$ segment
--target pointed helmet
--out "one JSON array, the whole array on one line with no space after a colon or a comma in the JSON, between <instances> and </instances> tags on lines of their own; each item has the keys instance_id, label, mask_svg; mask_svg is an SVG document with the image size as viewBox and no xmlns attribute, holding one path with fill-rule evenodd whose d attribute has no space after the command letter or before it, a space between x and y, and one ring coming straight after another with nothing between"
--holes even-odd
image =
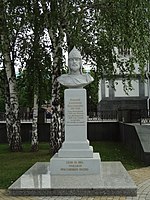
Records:
<instances>
[{"instance_id":1,"label":"pointed helmet","mask_svg":"<svg viewBox=\"0 0 150 200\"><path fill-rule=\"evenodd\" d=\"M77 49L76 49L75 45L74 47L70 52L68 56L68 59L77 58L82 59L80 51Z\"/></svg>"}]
</instances>

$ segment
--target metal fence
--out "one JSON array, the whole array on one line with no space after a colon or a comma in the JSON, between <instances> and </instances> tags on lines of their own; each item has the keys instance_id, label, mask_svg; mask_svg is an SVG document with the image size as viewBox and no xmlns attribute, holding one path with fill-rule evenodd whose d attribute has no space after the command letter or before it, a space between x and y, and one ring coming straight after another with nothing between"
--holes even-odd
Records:
<instances>
[{"instance_id":1,"label":"metal fence","mask_svg":"<svg viewBox=\"0 0 150 200\"><path fill-rule=\"evenodd\" d=\"M97 112L90 112L88 117L88 121L109 121L107 120L113 121L117 121L129 123L135 123L146 124L150 124L150 110L133 110L123 109L125 110L121 110L111 111L105 110Z\"/></svg>"},{"instance_id":2,"label":"metal fence","mask_svg":"<svg viewBox=\"0 0 150 200\"><path fill-rule=\"evenodd\" d=\"M101 111L97 112L90 112L88 117L88 121L109 121L107 120L114 121L118 121L118 112L116 111Z\"/></svg>"},{"instance_id":3,"label":"metal fence","mask_svg":"<svg viewBox=\"0 0 150 200\"><path fill-rule=\"evenodd\" d=\"M140 124L150 124L150 110L140 110Z\"/></svg>"},{"instance_id":4,"label":"metal fence","mask_svg":"<svg viewBox=\"0 0 150 200\"><path fill-rule=\"evenodd\" d=\"M106 110L102 111L95 112L97 111L91 111L89 112L87 117L88 121L116 121L133 123L148 124L150 124L150 110L129 110L125 109L127 110L121 110L111 111ZM26 112L20 112L20 117L21 121L30 122L32 121L32 117L33 117L32 113ZM47 122L51 122L51 118L48 118L45 113L40 113L38 117L42 119L39 121L44 123ZM0 112L0 121L5 121L5 114L4 112Z\"/></svg>"},{"instance_id":5,"label":"metal fence","mask_svg":"<svg viewBox=\"0 0 150 200\"><path fill-rule=\"evenodd\" d=\"M32 114L31 114L28 112L20 112L19 115L21 121L32 121ZM0 121L5 121L6 117L5 119L5 113L4 112L0 112Z\"/></svg>"},{"instance_id":6,"label":"metal fence","mask_svg":"<svg viewBox=\"0 0 150 200\"><path fill-rule=\"evenodd\" d=\"M20 112L19 114L21 122L22 121L32 121L33 117L33 113L31 112Z\"/></svg>"}]
</instances>

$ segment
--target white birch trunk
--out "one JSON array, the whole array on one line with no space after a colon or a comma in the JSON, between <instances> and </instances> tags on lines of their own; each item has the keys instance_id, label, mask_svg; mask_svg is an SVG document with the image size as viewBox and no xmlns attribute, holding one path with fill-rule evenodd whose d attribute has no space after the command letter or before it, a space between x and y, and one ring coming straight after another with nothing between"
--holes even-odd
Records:
<instances>
[{"instance_id":1,"label":"white birch trunk","mask_svg":"<svg viewBox=\"0 0 150 200\"><path fill-rule=\"evenodd\" d=\"M34 100L33 115L32 127L32 131L31 146L31 151L38 151L38 127L37 129L38 121L38 95L36 94L34 94Z\"/></svg>"},{"instance_id":2,"label":"white birch trunk","mask_svg":"<svg viewBox=\"0 0 150 200\"><path fill-rule=\"evenodd\" d=\"M51 10L49 10L45 1L43 0L41 0L41 1L43 12L45 16L45 20L49 34L51 40L52 48L52 56L53 60L52 69L52 95L51 93L52 99L52 106L51 104L52 110L52 119L50 129L50 140L51 152L53 155L58 151L61 146L62 142L62 121L61 116L60 97L60 85L57 80L57 79L61 74L61 68L63 68L63 67L62 63L61 65L62 55L60 55L60 48L62 51L62 47L64 42L64 34L62 26L57 24L57 18L56 20L56 24L54 25L55 22L53 21L52 20L49 14L49 12L54 12L53 7L53 5L55 1L51 1ZM64 4L66 2L63 2L63 6Z\"/></svg>"},{"instance_id":3,"label":"white birch trunk","mask_svg":"<svg viewBox=\"0 0 150 200\"><path fill-rule=\"evenodd\" d=\"M8 140L10 147L11 151L21 151L22 149L21 143L20 128L19 109L18 99L16 91L16 79L14 66L12 66L9 49L9 43L8 38L1 34L2 50L4 61L5 70L7 78L9 91L9 105L11 106L6 105L6 119L7 131L10 131L6 134L10 136L8 136Z\"/></svg>"},{"instance_id":4,"label":"white birch trunk","mask_svg":"<svg viewBox=\"0 0 150 200\"><path fill-rule=\"evenodd\" d=\"M9 103L7 101L6 110L6 120L7 130L9 130L8 134L9 136L8 141L10 146L10 150L13 151L21 151L22 149L21 143L20 128L19 109L18 99L16 91L16 78L15 74L14 63L12 63L10 56L11 51L9 39L8 34L6 17L5 12L5 7L4 1L1 0L0 3L1 10L0 17L0 32L1 48L5 70L6 75L7 79L9 95L8 99Z\"/></svg>"},{"instance_id":5,"label":"white birch trunk","mask_svg":"<svg viewBox=\"0 0 150 200\"><path fill-rule=\"evenodd\" d=\"M57 80L58 76L60 76L60 67L62 67L63 66L59 66L59 55L57 51L58 51L58 45L55 49L55 51L53 54L53 66L52 83L52 118L50 132L50 139L51 153L54 155L60 148L62 144L62 124L61 113L60 96L60 84Z\"/></svg>"},{"instance_id":6,"label":"white birch trunk","mask_svg":"<svg viewBox=\"0 0 150 200\"><path fill-rule=\"evenodd\" d=\"M61 122L60 109L60 105L58 101L57 103L57 101L59 97L57 97L57 94L52 93L53 97L52 95L52 117L50 129L50 141L51 151L53 155L58 151L61 146ZM52 89L56 91L56 86L55 88ZM57 92L58 94L58 91Z\"/></svg>"},{"instance_id":7,"label":"white birch trunk","mask_svg":"<svg viewBox=\"0 0 150 200\"><path fill-rule=\"evenodd\" d=\"M12 122L9 118L9 116L11 116L10 102L9 91L9 86L7 80L5 80L5 115L6 123L7 137L8 142L9 146L11 146L11 142L12 128L11 129L12 125Z\"/></svg>"}]
</instances>

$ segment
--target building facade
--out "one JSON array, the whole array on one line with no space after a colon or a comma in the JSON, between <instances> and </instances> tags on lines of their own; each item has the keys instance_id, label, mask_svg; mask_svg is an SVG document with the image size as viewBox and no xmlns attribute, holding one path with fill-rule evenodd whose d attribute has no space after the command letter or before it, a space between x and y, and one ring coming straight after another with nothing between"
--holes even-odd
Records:
<instances>
[{"instance_id":1,"label":"building facade","mask_svg":"<svg viewBox=\"0 0 150 200\"><path fill-rule=\"evenodd\" d=\"M149 115L150 105L150 70L148 65L146 68L146 76L145 80L143 80L138 72L138 64L135 68L136 72L136 78L131 81L132 86L132 90L129 90L127 94L124 90L124 89L121 76L119 74L116 76L116 80L114 82L115 88L111 86L113 85L112 80L108 81L107 78L100 80L99 89L99 96L98 111L117 111L118 113L118 117L122 119L120 120L127 121L136 121L136 117L137 119L141 113L144 113L144 115Z\"/></svg>"}]
</instances>

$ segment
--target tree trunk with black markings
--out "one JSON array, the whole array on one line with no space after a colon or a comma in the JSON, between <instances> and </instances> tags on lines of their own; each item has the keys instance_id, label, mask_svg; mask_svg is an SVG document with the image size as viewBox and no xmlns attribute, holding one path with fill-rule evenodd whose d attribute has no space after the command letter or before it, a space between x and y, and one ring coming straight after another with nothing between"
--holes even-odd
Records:
<instances>
[{"instance_id":1,"label":"tree trunk with black markings","mask_svg":"<svg viewBox=\"0 0 150 200\"><path fill-rule=\"evenodd\" d=\"M38 127L37 129L38 123L38 95L36 94L34 94L34 100L33 115L32 127L32 131L31 146L31 151L38 151Z\"/></svg>"}]
</instances>

